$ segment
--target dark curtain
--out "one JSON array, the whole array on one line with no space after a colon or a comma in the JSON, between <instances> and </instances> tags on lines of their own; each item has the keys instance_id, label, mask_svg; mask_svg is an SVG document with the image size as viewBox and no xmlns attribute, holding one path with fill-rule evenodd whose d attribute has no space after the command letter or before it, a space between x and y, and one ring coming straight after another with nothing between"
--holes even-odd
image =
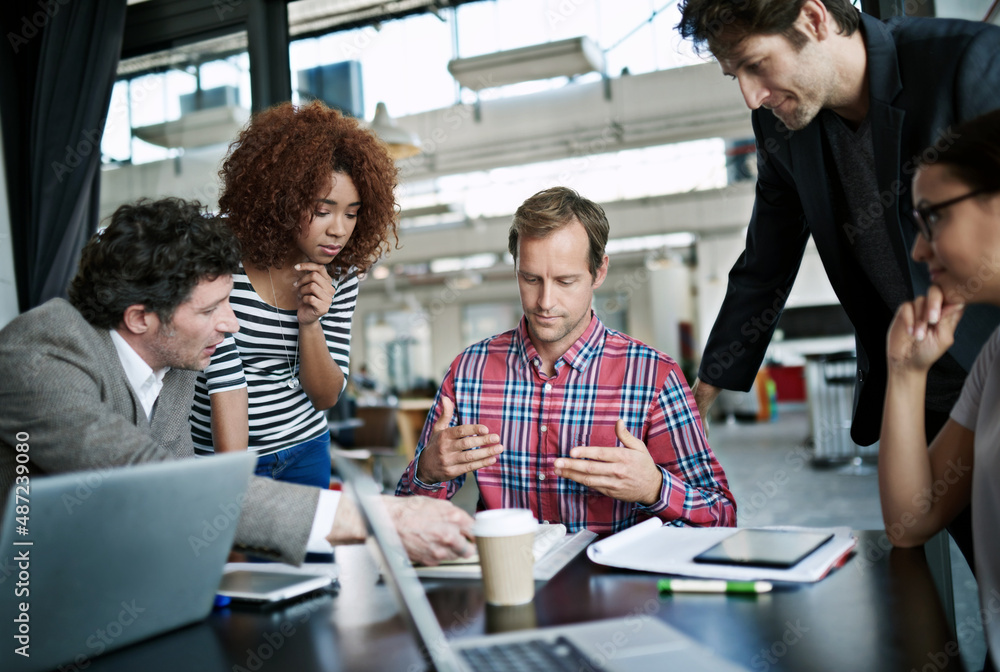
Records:
<instances>
[{"instance_id":1,"label":"dark curtain","mask_svg":"<svg viewBox=\"0 0 1000 672\"><path fill-rule=\"evenodd\" d=\"M75 271L83 244L97 230L100 187L100 144L121 49L127 0L3 0L0 24L6 43L0 50L0 103L19 304L23 312L54 297L63 296Z\"/></svg>"}]
</instances>

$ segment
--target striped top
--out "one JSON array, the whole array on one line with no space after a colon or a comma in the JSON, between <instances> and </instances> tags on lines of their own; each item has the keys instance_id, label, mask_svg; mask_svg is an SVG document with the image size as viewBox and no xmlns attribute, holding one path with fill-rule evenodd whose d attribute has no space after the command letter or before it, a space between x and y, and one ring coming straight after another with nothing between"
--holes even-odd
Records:
<instances>
[{"instance_id":1,"label":"striped top","mask_svg":"<svg viewBox=\"0 0 1000 672\"><path fill-rule=\"evenodd\" d=\"M249 404L249 450L264 455L321 436L327 428L326 414L314 408L301 385L291 388L288 384L293 375L297 376L302 353L297 356L298 324L296 310L279 309L264 302L254 290L242 267L233 277L234 286L229 299L240 326L238 334L229 334L217 348L208 367L197 378L193 408L190 417L194 447L197 454L212 454L213 450L209 394L248 387ZM357 274L351 273L338 283L334 280L335 292L330 310L320 320L331 357L343 372L346 380L348 376L352 317L356 306L359 284Z\"/></svg>"},{"instance_id":2,"label":"striped top","mask_svg":"<svg viewBox=\"0 0 1000 672\"><path fill-rule=\"evenodd\" d=\"M471 346L453 361L426 421L414 459L401 477L395 494L451 498L464 483L465 475L443 484L424 484L416 477L417 463L441 412L444 395L455 401L451 425L482 424L498 435L505 449L494 464L474 472L480 495L480 508L530 508L540 521L565 524L571 532L585 528L600 533L614 533L654 516L672 525L735 526L737 509L723 470L707 443L692 395L673 359L619 332L609 329L594 315L586 331L555 364L555 376L547 377L540 368L541 361L528 336L524 318L517 328ZM630 434L643 441L662 474L660 500L649 506L616 500L572 480L556 476L553 464L558 457L567 457L574 446L620 446L614 424L622 417Z\"/></svg>"}]
</instances>

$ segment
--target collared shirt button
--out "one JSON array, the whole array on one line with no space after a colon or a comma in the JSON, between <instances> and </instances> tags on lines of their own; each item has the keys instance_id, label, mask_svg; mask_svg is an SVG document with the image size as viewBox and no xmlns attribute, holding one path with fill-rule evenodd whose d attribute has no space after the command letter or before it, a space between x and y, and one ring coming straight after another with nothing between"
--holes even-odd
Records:
<instances>
[{"instance_id":1,"label":"collared shirt button","mask_svg":"<svg viewBox=\"0 0 1000 672\"><path fill-rule=\"evenodd\" d=\"M535 358L533 361L533 363L536 368L540 366L541 363L539 358Z\"/></svg>"},{"instance_id":2,"label":"collared shirt button","mask_svg":"<svg viewBox=\"0 0 1000 672\"><path fill-rule=\"evenodd\" d=\"M538 480L545 480L545 474L540 472L538 475Z\"/></svg>"},{"instance_id":3,"label":"collared shirt button","mask_svg":"<svg viewBox=\"0 0 1000 672\"><path fill-rule=\"evenodd\" d=\"M543 389L546 391L551 391L552 389L552 385L548 383L546 383Z\"/></svg>"},{"instance_id":4,"label":"collared shirt button","mask_svg":"<svg viewBox=\"0 0 1000 672\"><path fill-rule=\"evenodd\" d=\"M547 426L545 426L543 425L540 429L541 432L547 432Z\"/></svg>"}]
</instances>

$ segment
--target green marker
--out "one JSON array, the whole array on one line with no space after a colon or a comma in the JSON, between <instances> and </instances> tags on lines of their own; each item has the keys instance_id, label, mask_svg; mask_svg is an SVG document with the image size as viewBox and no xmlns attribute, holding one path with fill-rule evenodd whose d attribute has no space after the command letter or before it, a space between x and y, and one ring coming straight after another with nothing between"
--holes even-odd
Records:
<instances>
[{"instance_id":1,"label":"green marker","mask_svg":"<svg viewBox=\"0 0 1000 672\"><path fill-rule=\"evenodd\" d=\"M660 579L657 585L660 593L720 593L743 594L755 594L769 592L773 589L772 583L765 581L735 581L713 580L681 579Z\"/></svg>"}]
</instances>

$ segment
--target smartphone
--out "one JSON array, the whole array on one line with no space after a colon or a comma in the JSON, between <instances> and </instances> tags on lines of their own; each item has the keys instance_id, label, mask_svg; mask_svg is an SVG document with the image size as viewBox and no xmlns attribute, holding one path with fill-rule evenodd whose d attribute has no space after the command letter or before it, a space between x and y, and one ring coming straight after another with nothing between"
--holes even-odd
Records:
<instances>
[{"instance_id":1,"label":"smartphone","mask_svg":"<svg viewBox=\"0 0 1000 672\"><path fill-rule=\"evenodd\" d=\"M331 576L272 571L241 570L224 572L217 594L236 600L257 603L273 603L294 598L313 591L329 587L333 580Z\"/></svg>"},{"instance_id":2,"label":"smartphone","mask_svg":"<svg viewBox=\"0 0 1000 672\"><path fill-rule=\"evenodd\" d=\"M753 529L740 529L740 530L693 558L695 562L721 564L778 568L791 568L834 537L833 533L825 533Z\"/></svg>"}]
</instances>

